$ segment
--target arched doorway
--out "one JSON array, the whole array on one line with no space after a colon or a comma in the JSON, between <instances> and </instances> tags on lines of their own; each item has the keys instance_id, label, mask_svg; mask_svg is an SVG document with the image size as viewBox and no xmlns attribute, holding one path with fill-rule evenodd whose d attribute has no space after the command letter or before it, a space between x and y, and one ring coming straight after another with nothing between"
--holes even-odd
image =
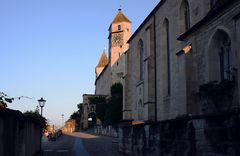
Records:
<instances>
[{"instance_id":1,"label":"arched doorway","mask_svg":"<svg viewBox=\"0 0 240 156\"><path fill-rule=\"evenodd\" d=\"M90 112L88 115L88 128L92 128L96 123L96 118L97 120L96 116L96 113L94 112Z\"/></svg>"}]
</instances>

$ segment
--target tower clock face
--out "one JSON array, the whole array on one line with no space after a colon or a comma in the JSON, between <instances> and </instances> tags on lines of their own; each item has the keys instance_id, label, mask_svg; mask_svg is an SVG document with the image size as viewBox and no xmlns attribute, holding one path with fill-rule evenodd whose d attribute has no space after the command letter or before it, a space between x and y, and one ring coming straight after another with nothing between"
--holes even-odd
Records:
<instances>
[{"instance_id":1,"label":"tower clock face","mask_svg":"<svg viewBox=\"0 0 240 156\"><path fill-rule=\"evenodd\" d=\"M118 33L119 34L113 34L112 39L112 45L114 46L118 46L123 45L123 35Z\"/></svg>"}]
</instances>

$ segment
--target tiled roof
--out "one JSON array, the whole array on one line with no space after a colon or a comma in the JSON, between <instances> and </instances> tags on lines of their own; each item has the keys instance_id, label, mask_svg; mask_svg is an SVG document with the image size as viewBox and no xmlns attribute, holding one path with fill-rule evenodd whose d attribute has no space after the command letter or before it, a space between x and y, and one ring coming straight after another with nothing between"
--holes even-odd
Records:
<instances>
[{"instance_id":1,"label":"tiled roof","mask_svg":"<svg viewBox=\"0 0 240 156\"><path fill-rule=\"evenodd\" d=\"M104 50L97 66L98 67L104 67L108 64L108 60L105 50Z\"/></svg>"},{"instance_id":2,"label":"tiled roof","mask_svg":"<svg viewBox=\"0 0 240 156\"><path fill-rule=\"evenodd\" d=\"M131 23L131 22L122 12L120 8L118 11L118 13L114 19L112 23L118 23L123 22L127 22Z\"/></svg>"}]
</instances>

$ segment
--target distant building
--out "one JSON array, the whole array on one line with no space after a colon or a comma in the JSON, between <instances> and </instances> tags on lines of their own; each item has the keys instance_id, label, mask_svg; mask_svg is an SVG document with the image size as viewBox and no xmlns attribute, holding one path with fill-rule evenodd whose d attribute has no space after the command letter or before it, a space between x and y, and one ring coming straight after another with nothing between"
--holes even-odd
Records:
<instances>
[{"instance_id":1,"label":"distant building","mask_svg":"<svg viewBox=\"0 0 240 156\"><path fill-rule=\"evenodd\" d=\"M95 84L96 88L95 93L96 95L100 94L101 95L110 95L110 89L113 84L118 83L122 83L122 77L124 76L125 70L125 52L128 50L129 46L127 42L131 35L131 22L123 13L121 9L119 9L117 14L116 16L110 25L109 30L109 37L108 35L109 43L109 47L108 58L107 58L105 49L102 55L96 68L96 79Z\"/></svg>"},{"instance_id":2,"label":"distant building","mask_svg":"<svg viewBox=\"0 0 240 156\"><path fill-rule=\"evenodd\" d=\"M109 37L108 35L109 43L109 47L108 58L105 50L104 50L95 70L96 77L95 84L96 88L95 89L95 94L83 94L83 112L81 122L81 127L84 129L88 128L92 124L101 124L100 120L96 116L96 106L89 103L89 97L96 97L100 96L109 97L110 93L111 86L116 83L123 83L123 78L125 75L125 54L129 47L127 42L131 35L131 22L123 13L120 8L116 16L110 25L109 30Z\"/></svg>"},{"instance_id":3,"label":"distant building","mask_svg":"<svg viewBox=\"0 0 240 156\"><path fill-rule=\"evenodd\" d=\"M72 119L70 119L66 121L64 127L62 129L63 132L66 133L71 133L75 132L77 124L76 126L76 120Z\"/></svg>"},{"instance_id":4,"label":"distant building","mask_svg":"<svg viewBox=\"0 0 240 156\"><path fill-rule=\"evenodd\" d=\"M89 98L96 97L107 97L104 95L86 94L84 94L83 97L83 101L82 105L83 109L83 112L81 116L81 120L80 124L81 129L86 129L90 127L91 127L91 125L97 124L101 124L101 121L97 118L96 109L96 105L90 103Z\"/></svg>"}]
</instances>

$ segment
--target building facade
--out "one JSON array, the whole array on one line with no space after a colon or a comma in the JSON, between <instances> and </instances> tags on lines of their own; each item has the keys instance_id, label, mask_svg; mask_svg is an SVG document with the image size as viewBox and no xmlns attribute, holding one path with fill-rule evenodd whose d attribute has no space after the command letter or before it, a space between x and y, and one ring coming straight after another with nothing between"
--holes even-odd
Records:
<instances>
[{"instance_id":1,"label":"building facade","mask_svg":"<svg viewBox=\"0 0 240 156\"><path fill-rule=\"evenodd\" d=\"M119 150L128 155L142 155L146 156L150 155L165 156L208 156L212 155L219 156L225 155L232 156L236 156L240 155L240 95L239 91L240 87L240 47L239 43L240 39L240 0L161 0L128 41L129 45L129 49L126 54L126 74L124 77L124 104L123 116L126 121L133 120L132 125L123 126L119 128Z\"/></svg>"},{"instance_id":2,"label":"building facade","mask_svg":"<svg viewBox=\"0 0 240 156\"><path fill-rule=\"evenodd\" d=\"M95 69L96 78L95 83L95 94L83 94L83 110L81 122L81 128L85 129L89 128L89 123L90 125L89 119L93 117L96 119L95 123L100 124L100 120L97 118L95 110L97 106L90 104L89 98L96 97L109 97L111 94L111 86L116 83L123 83L122 79L125 74L125 54L129 46L127 42L131 35L131 22L123 13L121 9L118 9L118 12L114 19L110 25L109 30L109 37L108 35L109 43L109 47L108 58L105 50L104 50L100 59Z\"/></svg>"},{"instance_id":3,"label":"building facade","mask_svg":"<svg viewBox=\"0 0 240 156\"><path fill-rule=\"evenodd\" d=\"M109 30L109 35L108 37L109 41L109 45L108 60L106 57L106 52L104 51L102 56L100 59L98 66L96 68L96 79L95 84L96 88L95 93L97 96L98 94L105 95L110 95L110 89L113 84L118 83L122 83L122 77L124 76L125 66L125 52L128 50L129 46L127 42L131 35L131 22L123 13L121 9L119 9L117 14L116 16L110 25ZM102 64L100 68L99 64ZM103 63L100 62L105 62Z\"/></svg>"},{"instance_id":4,"label":"building facade","mask_svg":"<svg viewBox=\"0 0 240 156\"><path fill-rule=\"evenodd\" d=\"M200 86L215 81L222 82L222 80L230 80L234 77L235 81L234 98L230 99L232 108L239 108L239 71L237 70L239 67L239 34L239 7L239 1L230 0L228 1L223 0L219 1L207 0L196 1L192 0L162 0L153 10L131 37L128 42L130 46L126 56L126 75L124 78L124 90L125 94L123 110L123 116L125 120L159 121L171 119L187 114L197 115L206 113L203 109L214 109L213 106L202 106L208 104L198 97ZM221 57L218 55L222 51Z\"/></svg>"}]
</instances>

